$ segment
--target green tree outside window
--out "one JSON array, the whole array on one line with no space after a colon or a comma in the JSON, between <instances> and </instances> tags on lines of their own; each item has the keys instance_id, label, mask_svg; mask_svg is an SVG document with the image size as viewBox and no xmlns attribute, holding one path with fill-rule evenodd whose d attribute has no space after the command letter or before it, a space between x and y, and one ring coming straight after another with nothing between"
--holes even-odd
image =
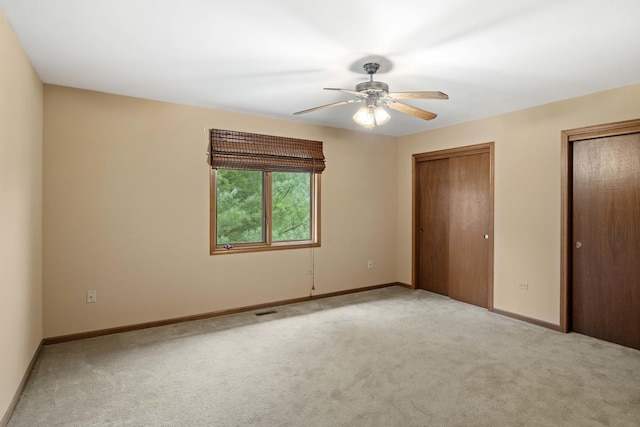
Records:
<instances>
[{"instance_id":1,"label":"green tree outside window","mask_svg":"<svg viewBox=\"0 0 640 427\"><path fill-rule=\"evenodd\" d=\"M254 171L219 169L217 172L216 187L216 241L218 245L258 243L266 241L265 218L265 179L271 179L271 234L274 242L311 240L312 236L311 173L275 172L268 174L261 171Z\"/></svg>"}]
</instances>

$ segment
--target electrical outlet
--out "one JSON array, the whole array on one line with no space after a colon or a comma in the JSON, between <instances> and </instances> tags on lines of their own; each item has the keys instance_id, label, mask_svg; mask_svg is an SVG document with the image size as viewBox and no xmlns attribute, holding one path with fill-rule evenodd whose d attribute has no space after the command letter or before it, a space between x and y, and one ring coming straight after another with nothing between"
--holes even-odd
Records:
<instances>
[{"instance_id":1,"label":"electrical outlet","mask_svg":"<svg viewBox=\"0 0 640 427\"><path fill-rule=\"evenodd\" d=\"M96 303L97 301L97 295L96 290L87 290L86 295L86 303Z\"/></svg>"},{"instance_id":2,"label":"electrical outlet","mask_svg":"<svg viewBox=\"0 0 640 427\"><path fill-rule=\"evenodd\" d=\"M373 262L372 260L368 260L368 269L372 269L373 267Z\"/></svg>"},{"instance_id":3,"label":"electrical outlet","mask_svg":"<svg viewBox=\"0 0 640 427\"><path fill-rule=\"evenodd\" d=\"M529 286L528 283L518 283L519 288L523 290L528 290Z\"/></svg>"}]
</instances>

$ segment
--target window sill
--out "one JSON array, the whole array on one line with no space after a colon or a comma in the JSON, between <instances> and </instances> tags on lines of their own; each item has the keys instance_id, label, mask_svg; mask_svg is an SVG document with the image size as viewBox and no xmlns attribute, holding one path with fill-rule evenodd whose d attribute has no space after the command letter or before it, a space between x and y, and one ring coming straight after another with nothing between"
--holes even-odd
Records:
<instances>
[{"instance_id":1,"label":"window sill","mask_svg":"<svg viewBox=\"0 0 640 427\"><path fill-rule=\"evenodd\" d=\"M276 244L269 246L264 245L258 246L247 245L235 246L229 249L224 248L223 246L217 247L210 252L210 256L219 255L225 255L237 253L244 253L261 252L294 249L316 248L321 246L319 242L306 242L304 243L291 242L287 243Z\"/></svg>"}]
</instances>

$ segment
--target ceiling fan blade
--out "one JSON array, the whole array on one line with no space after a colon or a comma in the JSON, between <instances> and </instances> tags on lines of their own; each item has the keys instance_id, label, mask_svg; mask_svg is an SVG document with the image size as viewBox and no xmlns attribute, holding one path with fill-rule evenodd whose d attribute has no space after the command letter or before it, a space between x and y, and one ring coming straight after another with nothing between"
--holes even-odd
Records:
<instances>
[{"instance_id":1,"label":"ceiling fan blade","mask_svg":"<svg viewBox=\"0 0 640 427\"><path fill-rule=\"evenodd\" d=\"M356 96L362 98L367 98L369 94L351 90L338 88L324 88L324 90L341 91L341 92Z\"/></svg>"},{"instance_id":2,"label":"ceiling fan blade","mask_svg":"<svg viewBox=\"0 0 640 427\"><path fill-rule=\"evenodd\" d=\"M324 109L332 107L337 106L354 103L357 102L361 102L358 100L345 100L347 101L342 101L324 105L304 110L293 113L294 115L298 115L307 113Z\"/></svg>"},{"instance_id":3,"label":"ceiling fan blade","mask_svg":"<svg viewBox=\"0 0 640 427\"><path fill-rule=\"evenodd\" d=\"M389 93L389 97L393 99L449 99L448 95L442 92L436 91L415 91L413 92L401 92Z\"/></svg>"},{"instance_id":4,"label":"ceiling fan blade","mask_svg":"<svg viewBox=\"0 0 640 427\"><path fill-rule=\"evenodd\" d=\"M416 108L412 106L398 102L390 102L386 105L390 108L397 111L407 114L420 118L424 120L431 120L437 117L437 114L431 112Z\"/></svg>"}]
</instances>

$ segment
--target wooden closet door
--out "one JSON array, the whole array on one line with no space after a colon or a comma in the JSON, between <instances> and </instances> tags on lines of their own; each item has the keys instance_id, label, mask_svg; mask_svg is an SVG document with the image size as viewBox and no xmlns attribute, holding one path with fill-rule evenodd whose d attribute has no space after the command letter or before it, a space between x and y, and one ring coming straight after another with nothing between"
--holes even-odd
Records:
<instances>
[{"instance_id":1,"label":"wooden closet door","mask_svg":"<svg viewBox=\"0 0 640 427\"><path fill-rule=\"evenodd\" d=\"M480 152L477 146L470 148L470 153L460 153L465 149L453 149L450 155L447 150L419 155L425 160L418 160L415 165L416 197L415 213L416 287L445 295L457 300L488 308L491 282L492 245L490 240L492 232L491 154L489 148Z\"/></svg>"},{"instance_id":2,"label":"wooden closet door","mask_svg":"<svg viewBox=\"0 0 640 427\"><path fill-rule=\"evenodd\" d=\"M451 298L486 308L488 308L489 271L490 255L491 188L490 177L490 155L487 153L450 157L450 184L449 269L449 294Z\"/></svg>"},{"instance_id":3,"label":"wooden closet door","mask_svg":"<svg viewBox=\"0 0 640 427\"><path fill-rule=\"evenodd\" d=\"M573 231L571 298L572 329L576 332L630 347L640 349L640 133L600 138L573 142L573 210L572 215Z\"/></svg>"},{"instance_id":4,"label":"wooden closet door","mask_svg":"<svg viewBox=\"0 0 640 427\"><path fill-rule=\"evenodd\" d=\"M433 160L416 163L416 178L418 182L417 206L418 212L417 218L416 243L417 272L416 277L418 288L444 295L449 295L448 285L449 277L449 159Z\"/></svg>"}]
</instances>

